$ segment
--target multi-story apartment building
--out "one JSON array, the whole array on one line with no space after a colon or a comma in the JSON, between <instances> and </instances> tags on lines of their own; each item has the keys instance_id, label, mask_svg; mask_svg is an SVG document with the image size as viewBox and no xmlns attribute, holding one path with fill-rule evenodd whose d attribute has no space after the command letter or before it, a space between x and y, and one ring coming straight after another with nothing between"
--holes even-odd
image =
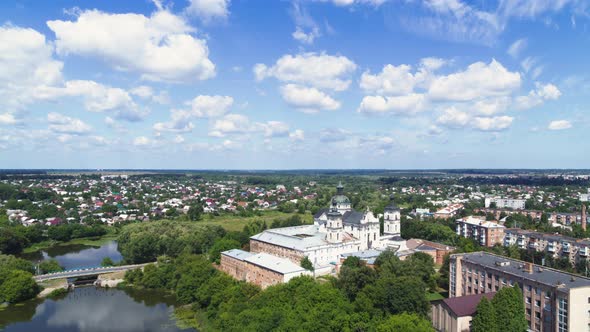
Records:
<instances>
[{"instance_id":1,"label":"multi-story apartment building","mask_svg":"<svg viewBox=\"0 0 590 332\"><path fill-rule=\"evenodd\" d=\"M492 214L498 220L502 218L502 215L509 216L515 214L521 214L530 217L534 220L540 220L543 214L543 211L537 210L514 210L510 209L490 208L477 208L473 211L477 213L482 212L488 214Z\"/></svg>"},{"instance_id":2,"label":"multi-story apartment building","mask_svg":"<svg viewBox=\"0 0 590 332\"><path fill-rule=\"evenodd\" d=\"M526 317L531 331L555 331L559 332L574 331L590 331L590 279L526 262L482 252L451 255L450 264L449 294L451 298L475 294L495 292L503 287L518 285L522 291Z\"/></svg>"},{"instance_id":3,"label":"multi-story apartment building","mask_svg":"<svg viewBox=\"0 0 590 332\"><path fill-rule=\"evenodd\" d=\"M555 258L568 258L571 263L574 264L582 260L587 260L590 252L590 240L577 239L557 234L547 233L543 233L515 228L505 228L504 246L516 245L522 249L533 249L539 252L545 252L550 254Z\"/></svg>"},{"instance_id":4,"label":"multi-story apartment building","mask_svg":"<svg viewBox=\"0 0 590 332\"><path fill-rule=\"evenodd\" d=\"M470 216L468 217L456 220L456 233L460 236L473 239L483 246L492 247L497 243L501 244L504 238L504 231L505 227L493 221L486 221L484 217Z\"/></svg>"},{"instance_id":5,"label":"multi-story apartment building","mask_svg":"<svg viewBox=\"0 0 590 332\"><path fill-rule=\"evenodd\" d=\"M547 215L548 222L552 224L556 224L569 225L576 223L577 224L583 224L583 219L587 219L585 220L588 221L588 216L581 213L574 213L552 212L545 212L538 210L519 210L503 209L483 208L479 208L474 210L474 212L482 212L488 214L488 213L493 214L495 218L499 220L503 215L508 216L516 214L521 214L529 217L537 221L541 220L544 213Z\"/></svg>"},{"instance_id":6,"label":"multi-story apartment building","mask_svg":"<svg viewBox=\"0 0 590 332\"><path fill-rule=\"evenodd\" d=\"M508 208L517 210L521 210L525 209L525 205L526 201L525 199L516 199L496 197L485 197L485 207L488 208L493 204L491 203L495 203L497 209L498 208Z\"/></svg>"}]
</instances>

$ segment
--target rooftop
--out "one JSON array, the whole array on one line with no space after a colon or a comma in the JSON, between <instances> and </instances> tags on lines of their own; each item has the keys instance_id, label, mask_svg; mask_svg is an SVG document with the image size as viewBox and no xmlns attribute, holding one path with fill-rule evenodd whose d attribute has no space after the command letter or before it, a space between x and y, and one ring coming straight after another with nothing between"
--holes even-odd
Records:
<instances>
[{"instance_id":1,"label":"rooftop","mask_svg":"<svg viewBox=\"0 0 590 332\"><path fill-rule=\"evenodd\" d=\"M220 254L224 255L240 260L244 260L244 259L253 255L251 252L248 252L243 250L237 249L230 249L232 250L225 251Z\"/></svg>"},{"instance_id":2,"label":"rooftop","mask_svg":"<svg viewBox=\"0 0 590 332\"><path fill-rule=\"evenodd\" d=\"M448 307L457 317L472 316L475 314L477 307L481 300L481 298L485 296L490 301L494 296L496 292L491 292L489 293L483 293L451 298L447 298L439 301L444 302Z\"/></svg>"},{"instance_id":3,"label":"rooftop","mask_svg":"<svg viewBox=\"0 0 590 332\"><path fill-rule=\"evenodd\" d=\"M462 256L464 262L469 262L495 270L498 270L516 277L517 278L529 280L553 287L558 286L563 289L570 289L582 287L590 287L590 279L580 276L541 266L534 264L532 273L525 271L524 266L527 262L496 255L484 252L473 252L475 253L457 254L451 257Z\"/></svg>"},{"instance_id":4,"label":"rooftop","mask_svg":"<svg viewBox=\"0 0 590 332\"><path fill-rule=\"evenodd\" d=\"M248 262L279 273L283 274L287 274L306 271L305 269L287 259L281 258L271 255L264 253L258 253L244 259L244 261Z\"/></svg>"},{"instance_id":5,"label":"rooftop","mask_svg":"<svg viewBox=\"0 0 590 332\"><path fill-rule=\"evenodd\" d=\"M325 239L325 233L319 232L318 226L312 225L305 225L301 226L298 226L270 229L264 231L249 238L263 242L269 243L288 248L301 251L304 251L310 248L329 244Z\"/></svg>"},{"instance_id":6,"label":"rooftop","mask_svg":"<svg viewBox=\"0 0 590 332\"><path fill-rule=\"evenodd\" d=\"M465 218L457 219L457 222L462 222L468 224L481 226L487 228L505 228L504 226L492 221L486 221L485 218L481 218L470 216Z\"/></svg>"}]
</instances>

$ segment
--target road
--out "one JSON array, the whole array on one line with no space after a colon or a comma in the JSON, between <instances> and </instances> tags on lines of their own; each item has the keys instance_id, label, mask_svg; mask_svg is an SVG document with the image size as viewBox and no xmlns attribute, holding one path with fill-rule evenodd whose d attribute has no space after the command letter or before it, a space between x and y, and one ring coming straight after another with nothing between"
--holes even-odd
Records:
<instances>
[{"instance_id":1,"label":"road","mask_svg":"<svg viewBox=\"0 0 590 332\"><path fill-rule=\"evenodd\" d=\"M142 264L128 265L123 266L101 267L90 268L71 270L40 275L34 276L34 278L37 282L55 279L68 278L72 278L77 277L98 275L100 274L117 272L130 270L140 268L152 263L146 263Z\"/></svg>"}]
</instances>

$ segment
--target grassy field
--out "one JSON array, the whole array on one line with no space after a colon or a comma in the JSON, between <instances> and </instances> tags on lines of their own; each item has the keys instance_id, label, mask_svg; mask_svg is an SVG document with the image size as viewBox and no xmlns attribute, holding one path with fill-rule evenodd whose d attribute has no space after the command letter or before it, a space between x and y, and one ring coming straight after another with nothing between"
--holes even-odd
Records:
<instances>
[{"instance_id":1,"label":"grassy field","mask_svg":"<svg viewBox=\"0 0 590 332\"><path fill-rule=\"evenodd\" d=\"M276 219L286 219L294 215L298 215L307 223L312 223L314 218L308 213L303 215L294 213L292 214L283 213L278 211L266 211L261 216L243 217L232 215L224 215L211 217L207 215L204 215L203 220L199 221L200 224L207 225L217 225L222 227L229 231L242 231L245 225L252 221L259 220L265 221L268 226Z\"/></svg>"}]
</instances>

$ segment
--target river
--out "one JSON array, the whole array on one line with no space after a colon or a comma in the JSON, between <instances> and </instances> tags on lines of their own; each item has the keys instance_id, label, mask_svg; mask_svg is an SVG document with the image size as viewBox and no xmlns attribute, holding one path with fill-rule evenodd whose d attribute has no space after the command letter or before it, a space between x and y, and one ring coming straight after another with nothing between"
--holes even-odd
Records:
<instances>
[{"instance_id":1,"label":"river","mask_svg":"<svg viewBox=\"0 0 590 332\"><path fill-rule=\"evenodd\" d=\"M118 250L116 241L110 241L98 247L91 246L80 244L58 245L39 251L20 255L20 257L31 261L35 264L43 260L56 259L62 267L67 270L75 268L94 267L100 266L102 261L105 257L109 257L116 263L122 260L122 256Z\"/></svg>"},{"instance_id":2,"label":"river","mask_svg":"<svg viewBox=\"0 0 590 332\"><path fill-rule=\"evenodd\" d=\"M104 332L119 331L123 332L156 331L172 332L179 331L196 331L192 329L183 330L177 327L173 314L176 304L175 297L158 291L128 289L124 290L95 288L94 286L77 287L58 299L37 299L14 305L0 306L0 330L8 332L33 332L40 331L81 332ZM59 246L35 253L22 256L31 260L36 263L40 260L54 258L67 269L85 266L98 266L104 257L109 257L116 262L121 260L121 256L117 249L116 241L111 241L98 248L80 245L70 246Z\"/></svg>"}]
</instances>

